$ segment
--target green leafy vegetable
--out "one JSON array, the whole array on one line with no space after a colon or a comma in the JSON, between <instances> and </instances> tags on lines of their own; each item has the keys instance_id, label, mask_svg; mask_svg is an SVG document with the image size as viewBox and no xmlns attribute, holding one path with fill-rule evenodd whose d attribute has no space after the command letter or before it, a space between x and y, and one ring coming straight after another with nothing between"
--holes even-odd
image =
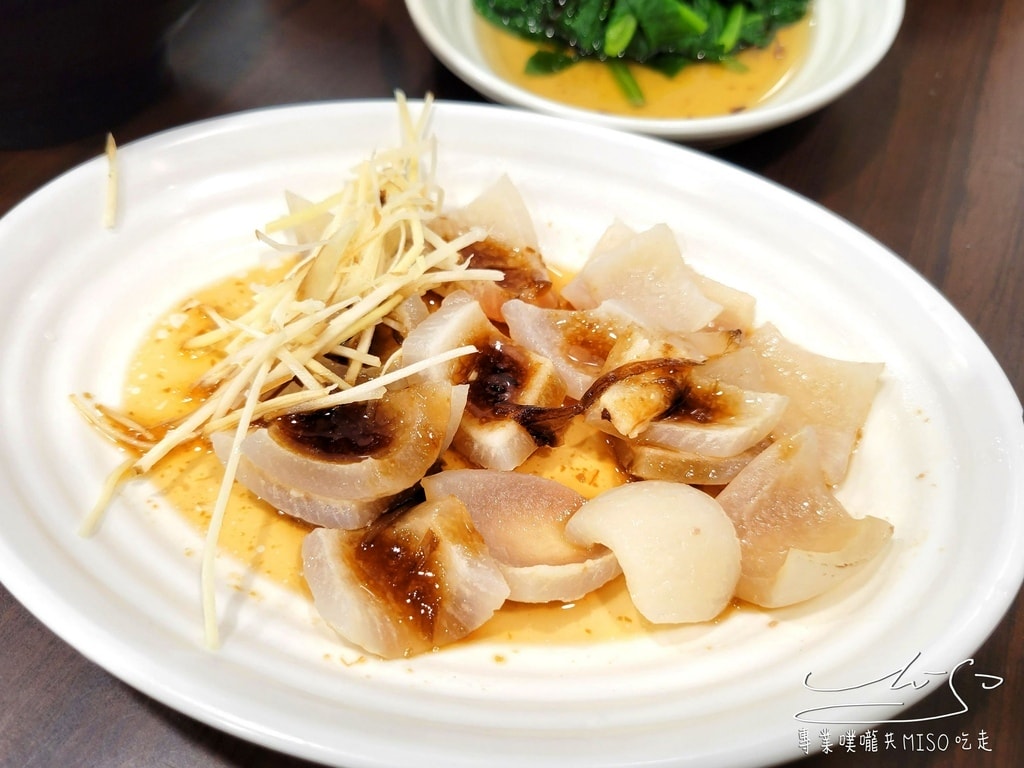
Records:
<instances>
[{"instance_id":1,"label":"green leafy vegetable","mask_svg":"<svg viewBox=\"0 0 1024 768\"><path fill-rule=\"evenodd\" d=\"M739 40L739 36L741 32L745 15L745 6L737 2L730 10L726 19L722 32L718 37L716 41L723 51L730 52L735 48Z\"/></svg>"},{"instance_id":2,"label":"green leafy vegetable","mask_svg":"<svg viewBox=\"0 0 1024 768\"><path fill-rule=\"evenodd\" d=\"M620 59L612 59L608 61L608 65L617 84L630 103L635 106L642 106L644 102L644 96L639 86L625 62Z\"/></svg>"},{"instance_id":3,"label":"green leafy vegetable","mask_svg":"<svg viewBox=\"0 0 1024 768\"><path fill-rule=\"evenodd\" d=\"M624 53L626 48L636 32L638 23L637 17L633 13L626 11L615 16L611 19L605 31L603 50L604 55L611 58L617 57ZM624 3L621 7L626 7Z\"/></svg>"},{"instance_id":4,"label":"green leafy vegetable","mask_svg":"<svg viewBox=\"0 0 1024 768\"><path fill-rule=\"evenodd\" d=\"M630 64L648 66L671 77L692 62L733 62L736 53L746 48L768 46L779 28L794 23L805 17L811 0L473 0L475 9L485 19L541 46L526 66L529 74L552 74L587 58L607 62L617 83L631 104L642 105L643 96L629 68Z\"/></svg>"},{"instance_id":5,"label":"green leafy vegetable","mask_svg":"<svg viewBox=\"0 0 1024 768\"><path fill-rule=\"evenodd\" d=\"M538 50L526 63L526 73L533 75L553 74L566 68L577 62L578 58L562 51Z\"/></svg>"}]
</instances>

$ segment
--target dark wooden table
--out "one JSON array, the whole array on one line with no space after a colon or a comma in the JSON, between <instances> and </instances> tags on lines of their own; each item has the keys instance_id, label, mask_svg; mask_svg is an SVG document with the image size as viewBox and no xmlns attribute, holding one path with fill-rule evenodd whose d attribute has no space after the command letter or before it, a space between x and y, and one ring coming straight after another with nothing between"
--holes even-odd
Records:
<instances>
[{"instance_id":1,"label":"dark wooden table","mask_svg":"<svg viewBox=\"0 0 1024 768\"><path fill-rule=\"evenodd\" d=\"M721 157L796 190L856 224L900 255L939 288L975 327L1001 363L1020 396L1024 391L1024 4L1018 0L909 0L904 25L890 53L870 76L836 103L797 123L717 152ZM429 90L443 100L481 100L433 58L416 33L400 0L207 0L172 40L173 83L156 101L114 129L121 142L206 117L267 105L316 100L390 96L396 87L417 98ZM42 626L4 590L0 589L0 766L44 768L79 766L210 768L218 766L298 766L306 764L229 737L151 701L90 663ZM1020 598L976 656L977 668L1005 677L1004 683L956 719L896 730L899 748L849 755L836 752L804 759L801 766L916 766L969 768L1024 765L1024 605ZM54 176L103 151L101 134L50 148L0 152L0 215ZM951 743L944 752L913 736L929 732L946 735ZM904 733L920 741L921 751L906 747ZM963 734L970 735L970 752L955 742ZM928 698L913 712L928 715Z\"/></svg>"}]
</instances>

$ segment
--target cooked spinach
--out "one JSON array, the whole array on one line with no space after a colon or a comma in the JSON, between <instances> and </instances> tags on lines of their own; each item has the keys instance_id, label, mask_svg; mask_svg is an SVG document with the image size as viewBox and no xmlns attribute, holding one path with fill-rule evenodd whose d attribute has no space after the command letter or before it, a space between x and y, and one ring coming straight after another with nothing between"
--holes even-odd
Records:
<instances>
[{"instance_id":1,"label":"cooked spinach","mask_svg":"<svg viewBox=\"0 0 1024 768\"><path fill-rule=\"evenodd\" d=\"M779 28L803 19L812 0L473 0L476 11L489 21L542 46L527 64L527 72L533 74L554 73L584 59L598 59L609 64L617 82L632 103L642 103L643 96L627 65L632 63L651 67L671 76L693 62L732 62L736 53L746 48L768 46Z\"/></svg>"}]
</instances>

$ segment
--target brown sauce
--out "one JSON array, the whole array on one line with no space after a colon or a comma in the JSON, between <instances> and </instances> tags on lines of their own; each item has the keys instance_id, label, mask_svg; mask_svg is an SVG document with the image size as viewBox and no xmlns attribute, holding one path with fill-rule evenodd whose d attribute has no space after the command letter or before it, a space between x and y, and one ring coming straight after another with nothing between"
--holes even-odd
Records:
<instances>
[{"instance_id":1,"label":"brown sauce","mask_svg":"<svg viewBox=\"0 0 1024 768\"><path fill-rule=\"evenodd\" d=\"M735 414L737 404L721 392L705 384L686 380L681 382L674 381L666 383L666 388L670 388L671 405L658 419L665 421L680 421L704 424L726 419Z\"/></svg>"},{"instance_id":2,"label":"brown sauce","mask_svg":"<svg viewBox=\"0 0 1024 768\"><path fill-rule=\"evenodd\" d=\"M483 419L493 416L496 404L510 402L515 402L530 374L530 361L515 345L507 345L496 339L488 344L479 347L479 352L473 356L473 364L472 377L467 377L470 383L467 404L471 414Z\"/></svg>"},{"instance_id":3,"label":"brown sauce","mask_svg":"<svg viewBox=\"0 0 1024 768\"><path fill-rule=\"evenodd\" d=\"M608 356L617 340L615 327L596 318L588 318L580 314L575 314L557 323L565 341L564 350L569 358L581 365L599 367Z\"/></svg>"},{"instance_id":4,"label":"brown sauce","mask_svg":"<svg viewBox=\"0 0 1024 768\"><path fill-rule=\"evenodd\" d=\"M498 241L491 238L485 238L462 251L471 261L473 268L503 270L504 276L496 285L509 294L528 300L534 300L551 289L551 282L537 251L533 248L513 249Z\"/></svg>"},{"instance_id":5,"label":"brown sauce","mask_svg":"<svg viewBox=\"0 0 1024 768\"><path fill-rule=\"evenodd\" d=\"M306 452L322 459L356 461L379 454L393 444L395 433L395 419L388 409L385 401L367 401L340 405L321 410L287 415L273 420L270 429L275 437L284 438L285 442L296 450Z\"/></svg>"},{"instance_id":6,"label":"brown sauce","mask_svg":"<svg viewBox=\"0 0 1024 768\"><path fill-rule=\"evenodd\" d=\"M668 358L658 358L627 363L599 377L584 395L579 407L588 408L606 392L616 385L637 386L643 389L646 399L651 391L657 391L665 407L656 417L661 421L675 421L705 423L727 420L740 409L741 404L721 390L712 382L699 381L692 376L693 365L686 361Z\"/></svg>"},{"instance_id":7,"label":"brown sauce","mask_svg":"<svg viewBox=\"0 0 1024 768\"><path fill-rule=\"evenodd\" d=\"M378 524L372 525L353 552L353 564L367 588L390 606L392 615L401 623L410 627L413 634L428 641L434 637L436 624L444 597L442 585L444 575L437 559L439 540L430 529L422 536L416 536L408 528L387 524L393 520L393 515L388 515Z\"/></svg>"},{"instance_id":8,"label":"brown sauce","mask_svg":"<svg viewBox=\"0 0 1024 768\"><path fill-rule=\"evenodd\" d=\"M736 57L740 67L732 68L717 64L699 64L686 67L673 78L644 67L634 66L631 70L645 96L646 103L639 107L632 106L625 100L607 67L598 62L582 62L556 74L531 76L525 73L526 62L537 50L536 44L521 39L479 18L475 19L477 38L486 61L500 77L534 94L570 106L612 114L648 118L692 118L731 114L750 109L765 101L788 81L806 58L812 30L811 13L802 21L779 30L774 41L767 48L745 50Z\"/></svg>"}]
</instances>

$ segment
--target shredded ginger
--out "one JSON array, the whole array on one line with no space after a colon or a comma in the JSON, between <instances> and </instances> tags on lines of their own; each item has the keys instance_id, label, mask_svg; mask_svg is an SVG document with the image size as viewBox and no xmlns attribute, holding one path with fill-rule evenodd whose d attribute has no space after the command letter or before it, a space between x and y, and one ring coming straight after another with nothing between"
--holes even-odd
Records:
<instances>
[{"instance_id":1,"label":"shredded ginger","mask_svg":"<svg viewBox=\"0 0 1024 768\"><path fill-rule=\"evenodd\" d=\"M105 228L111 229L115 227L117 219L119 178L117 151L117 146L113 135L108 132L105 143L105 155L107 162L107 178L103 222Z\"/></svg>"},{"instance_id":2,"label":"shredded ginger","mask_svg":"<svg viewBox=\"0 0 1024 768\"><path fill-rule=\"evenodd\" d=\"M396 93L402 137L399 146L378 152L355 168L352 178L336 193L316 203L288 195L289 213L268 224L256 237L273 249L296 254L299 260L280 282L256 289L253 306L239 318L227 319L208 308L214 329L188 340L188 349L214 349L222 358L197 384L208 396L161 435L149 435L113 410L79 397L73 399L91 423L124 448L135 451L137 459L121 464L111 475L101 500L87 518L82 533L91 533L121 481L145 475L180 444L227 429L235 431L233 445L208 528L201 571L205 636L210 647L219 645L214 593L214 570L217 544L239 457L239 446L252 424L258 420L382 397L385 387L428 367L476 351L466 346L404 368L399 358L380 360L370 350L377 329L392 322L391 315L408 298L423 295L445 283L503 279L501 271L473 269L459 251L486 236L482 230L472 230L447 242L427 226L441 211L443 192L434 180L436 144L427 131L431 102L429 95L415 121L403 94ZM290 243L274 238L290 235Z\"/></svg>"}]
</instances>

